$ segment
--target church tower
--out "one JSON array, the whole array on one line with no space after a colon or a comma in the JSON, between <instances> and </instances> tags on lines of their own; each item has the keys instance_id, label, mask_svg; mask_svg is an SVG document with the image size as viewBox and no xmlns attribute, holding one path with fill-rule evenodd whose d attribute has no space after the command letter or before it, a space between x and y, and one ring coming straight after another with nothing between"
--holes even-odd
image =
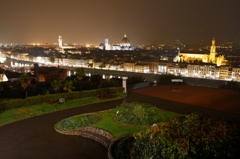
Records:
<instances>
[{"instance_id":1,"label":"church tower","mask_svg":"<svg viewBox=\"0 0 240 159\"><path fill-rule=\"evenodd\" d=\"M110 46L108 38L106 36L105 41L105 50L110 50Z\"/></svg>"},{"instance_id":2,"label":"church tower","mask_svg":"<svg viewBox=\"0 0 240 159\"><path fill-rule=\"evenodd\" d=\"M58 41L59 45L59 48L62 48L62 37L63 36L59 35Z\"/></svg>"},{"instance_id":3,"label":"church tower","mask_svg":"<svg viewBox=\"0 0 240 159\"><path fill-rule=\"evenodd\" d=\"M212 40L212 44L210 49L210 53L209 62L211 62L215 63L216 61L215 60L217 53L216 52L215 39L214 37Z\"/></svg>"},{"instance_id":4,"label":"church tower","mask_svg":"<svg viewBox=\"0 0 240 159\"><path fill-rule=\"evenodd\" d=\"M59 48L60 52L64 53L62 52L64 52L63 47L62 36L60 34L58 40Z\"/></svg>"}]
</instances>

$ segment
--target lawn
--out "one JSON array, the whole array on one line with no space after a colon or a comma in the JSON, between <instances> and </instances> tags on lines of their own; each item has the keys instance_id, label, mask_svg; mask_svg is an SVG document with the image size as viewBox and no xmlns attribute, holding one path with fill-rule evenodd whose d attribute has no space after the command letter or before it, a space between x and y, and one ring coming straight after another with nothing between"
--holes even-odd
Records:
<instances>
[{"instance_id":1,"label":"lawn","mask_svg":"<svg viewBox=\"0 0 240 159\"><path fill-rule=\"evenodd\" d=\"M116 120L115 116L120 114L120 112L129 111L129 114L132 115L132 108L128 108L120 106L113 109L97 112L102 118L100 121L92 125L92 127L94 127L102 129L110 133L116 138L117 138L131 134L138 132L150 126L154 123L152 123L149 125L125 124L120 122ZM175 117L179 115L175 113L162 110L151 106L144 111L153 112L160 116L161 120L160 122L163 122L171 120ZM72 125L67 124L67 126L71 128L67 130L69 131L73 131L77 129L72 129L76 123L71 123L71 122L72 117L69 118L61 120L58 124L58 130L62 129L60 125L65 125L66 121ZM79 118L84 117L82 114L78 116L73 117L75 118ZM140 105L142 104L143 106L143 103L136 103ZM130 105L133 103L127 103ZM82 119L78 119L80 120L83 122ZM87 122L89 121L86 121L83 123ZM125 117L128 118L128 117L129 116Z\"/></svg>"},{"instance_id":2,"label":"lawn","mask_svg":"<svg viewBox=\"0 0 240 159\"><path fill-rule=\"evenodd\" d=\"M105 111L100 112L98 113L102 116L102 120L93 126L99 128L100 128L109 132L116 138L131 134L138 132L143 129L147 127L148 126L137 126L124 124L117 122L114 120L114 116L115 116L117 111L122 111L126 108L118 107L117 108ZM163 122L164 121L168 121L172 119L178 115L178 114L171 112L166 111L154 107L150 108L149 109L156 111L154 112L161 116Z\"/></svg>"},{"instance_id":3,"label":"lawn","mask_svg":"<svg viewBox=\"0 0 240 159\"><path fill-rule=\"evenodd\" d=\"M39 105L35 105L27 107L17 108L5 111L0 114L0 126L17 121L35 116L37 116L53 112L61 110L68 109L75 107L96 103L109 101L111 100L115 100L123 98L127 95L125 94L119 94L117 97L109 99L100 99L96 97L90 97L78 99L71 100L67 100L63 103L61 104L57 103L53 104L45 103Z\"/></svg>"}]
</instances>

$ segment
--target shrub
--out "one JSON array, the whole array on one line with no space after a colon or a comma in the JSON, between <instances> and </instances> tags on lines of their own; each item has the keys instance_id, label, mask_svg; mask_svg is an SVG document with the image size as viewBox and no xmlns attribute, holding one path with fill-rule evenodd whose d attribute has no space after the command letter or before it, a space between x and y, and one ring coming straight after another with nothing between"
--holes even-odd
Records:
<instances>
[{"instance_id":1,"label":"shrub","mask_svg":"<svg viewBox=\"0 0 240 159\"><path fill-rule=\"evenodd\" d=\"M149 108L150 106L149 104L133 102L134 103L128 103L122 104L126 109L122 111L121 111L116 115L115 119L120 122L123 123L133 125L150 125L157 122L160 122L161 119L160 116L153 112L145 108Z\"/></svg>"},{"instance_id":2,"label":"shrub","mask_svg":"<svg viewBox=\"0 0 240 159\"><path fill-rule=\"evenodd\" d=\"M97 90L97 97L101 99L113 98L116 94L115 93L115 92L108 88L105 88Z\"/></svg>"},{"instance_id":3,"label":"shrub","mask_svg":"<svg viewBox=\"0 0 240 159\"><path fill-rule=\"evenodd\" d=\"M164 75L160 75L157 82L158 85L171 85L172 83L171 79L182 79L182 77L181 76L177 76L172 74L162 74Z\"/></svg>"},{"instance_id":4,"label":"shrub","mask_svg":"<svg viewBox=\"0 0 240 159\"><path fill-rule=\"evenodd\" d=\"M132 112L135 116L141 118L139 117L144 117L146 115L145 108L140 105L139 106L135 106L132 111Z\"/></svg>"},{"instance_id":5,"label":"shrub","mask_svg":"<svg viewBox=\"0 0 240 159\"><path fill-rule=\"evenodd\" d=\"M127 81L128 86L129 85L131 84L135 84L139 83L144 82L145 79L141 76L130 76Z\"/></svg>"},{"instance_id":6,"label":"shrub","mask_svg":"<svg viewBox=\"0 0 240 159\"><path fill-rule=\"evenodd\" d=\"M226 83L219 86L219 88L227 89L234 90L240 90L240 83L235 81L228 81L230 82L226 82Z\"/></svg>"},{"instance_id":7,"label":"shrub","mask_svg":"<svg viewBox=\"0 0 240 159\"><path fill-rule=\"evenodd\" d=\"M115 159L130 159L130 149L132 148L134 141L134 137L130 136L132 137L127 137L115 143L112 149L112 154L114 158Z\"/></svg>"},{"instance_id":8,"label":"shrub","mask_svg":"<svg viewBox=\"0 0 240 159\"><path fill-rule=\"evenodd\" d=\"M99 85L98 88L104 88L115 87L119 87L120 85L117 81L111 80L102 80Z\"/></svg>"},{"instance_id":9,"label":"shrub","mask_svg":"<svg viewBox=\"0 0 240 159\"><path fill-rule=\"evenodd\" d=\"M186 159L195 158L202 159L211 158L234 158L238 152L237 147L239 143L239 137L234 126L232 126L223 121L219 121L209 118L205 118L201 115L197 114L194 114L183 117L179 117L169 122L162 122L157 125L155 124L150 128L138 133L134 134L135 142L133 148L131 152L131 158L137 159L144 158L151 158L158 159L162 158L166 159L173 158L182 158Z\"/></svg>"},{"instance_id":10,"label":"shrub","mask_svg":"<svg viewBox=\"0 0 240 159\"><path fill-rule=\"evenodd\" d=\"M26 107L39 104L48 103L56 103L60 98L64 98L68 100L81 98L90 97L95 97L99 95L100 97L105 98L109 97L113 97L117 94L115 93L121 93L123 92L123 88L121 87L113 87L111 88L103 88L107 90L98 89L96 90L91 90L75 92L68 93L54 94L42 95L30 97L28 97L24 99L13 99L0 102L0 112L1 112L15 108Z\"/></svg>"}]
</instances>

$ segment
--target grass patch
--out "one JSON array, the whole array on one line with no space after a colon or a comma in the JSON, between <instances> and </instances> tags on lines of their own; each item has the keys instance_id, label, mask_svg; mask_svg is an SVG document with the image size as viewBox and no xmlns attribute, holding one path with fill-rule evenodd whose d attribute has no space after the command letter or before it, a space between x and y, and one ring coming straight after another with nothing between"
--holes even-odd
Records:
<instances>
[{"instance_id":1,"label":"grass patch","mask_svg":"<svg viewBox=\"0 0 240 159\"><path fill-rule=\"evenodd\" d=\"M132 125L122 124L114 120L114 116L115 117L117 112L119 111L120 112L125 110L126 108L121 107L117 107L117 108L105 111L100 112L98 113L102 116L102 120L93 126L99 128L100 128L109 132L116 138L131 134L138 132L143 129L147 127L146 126ZM153 111L160 116L162 121L167 121L172 120L175 116L179 115L178 114L166 111L153 107L152 108L148 108Z\"/></svg>"},{"instance_id":2,"label":"grass patch","mask_svg":"<svg viewBox=\"0 0 240 159\"><path fill-rule=\"evenodd\" d=\"M117 97L109 99L100 99L96 97L88 97L79 99L67 100L63 103L61 104L57 103L53 104L45 103L42 104L25 107L20 108L16 108L2 112L1 114L0 112L0 126L17 121L31 117L49 113L57 111L71 108L85 105L90 104L115 100L121 99L125 97L127 95L122 93L121 94L117 94Z\"/></svg>"},{"instance_id":3,"label":"grass patch","mask_svg":"<svg viewBox=\"0 0 240 159\"><path fill-rule=\"evenodd\" d=\"M98 113L102 116L102 120L98 123L93 126L99 128L100 128L109 132L110 133L115 137L119 137L137 132L141 130L142 130L143 127L139 126L136 126L124 125L115 121L114 118L115 115L117 111L123 111L124 108L119 108L121 107L113 109L106 111L100 112Z\"/></svg>"}]
</instances>

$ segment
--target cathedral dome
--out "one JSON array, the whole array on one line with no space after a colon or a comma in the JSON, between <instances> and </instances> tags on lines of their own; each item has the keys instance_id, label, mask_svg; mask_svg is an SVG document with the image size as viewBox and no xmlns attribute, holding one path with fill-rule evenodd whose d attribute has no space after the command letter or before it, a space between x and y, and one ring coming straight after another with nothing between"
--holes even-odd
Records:
<instances>
[{"instance_id":1,"label":"cathedral dome","mask_svg":"<svg viewBox=\"0 0 240 159\"><path fill-rule=\"evenodd\" d=\"M121 43L130 43L130 41L126 36L126 34L125 34L123 39L122 39Z\"/></svg>"},{"instance_id":2,"label":"cathedral dome","mask_svg":"<svg viewBox=\"0 0 240 159\"><path fill-rule=\"evenodd\" d=\"M104 44L102 43L100 43L99 47L104 47Z\"/></svg>"}]
</instances>

